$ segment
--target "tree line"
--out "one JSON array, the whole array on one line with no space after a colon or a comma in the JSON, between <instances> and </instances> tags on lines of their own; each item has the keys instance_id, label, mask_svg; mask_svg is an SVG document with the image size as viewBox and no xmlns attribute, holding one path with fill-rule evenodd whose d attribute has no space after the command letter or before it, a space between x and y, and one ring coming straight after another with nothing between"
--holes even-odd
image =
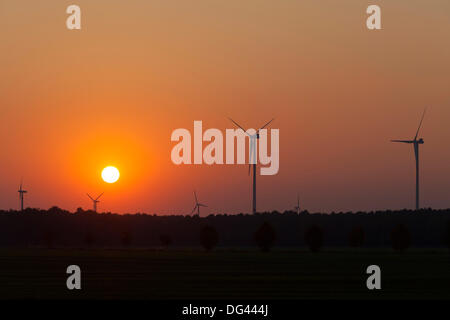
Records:
<instances>
[{"instance_id":1,"label":"tree line","mask_svg":"<svg viewBox=\"0 0 450 320\"><path fill-rule=\"evenodd\" d=\"M0 211L0 246L5 247L23 246L46 247L152 247L156 246L166 248L170 246L194 247L201 246L208 251L213 250L216 246L231 247L248 247L257 246L263 251L268 251L273 247L307 247L313 252L318 252L324 247L391 247L397 251L403 251L410 247L437 247L450 246L450 210L440 210L424 209L417 211L404 210L391 211L333 213L327 214L303 212L299 214L292 211L229 215L225 214L210 215L206 217L172 215L166 216L143 214L129 214L97 213L80 209L73 213L56 207L45 210L28 208L22 212L16 211Z\"/></svg>"}]
</instances>

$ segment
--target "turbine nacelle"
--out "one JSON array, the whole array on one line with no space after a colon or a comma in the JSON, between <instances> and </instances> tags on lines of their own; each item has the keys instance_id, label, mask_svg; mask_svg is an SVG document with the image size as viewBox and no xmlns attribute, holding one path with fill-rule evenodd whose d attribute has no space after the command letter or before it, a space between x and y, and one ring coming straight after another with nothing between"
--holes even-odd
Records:
<instances>
[{"instance_id":1,"label":"turbine nacelle","mask_svg":"<svg viewBox=\"0 0 450 320\"><path fill-rule=\"evenodd\" d=\"M209 207L206 205L198 202L198 197L197 199L196 191L194 191L195 203L195 205L193 209L190 213L191 214L195 212L197 209L197 216L200 216L200 207Z\"/></svg>"},{"instance_id":2,"label":"turbine nacelle","mask_svg":"<svg viewBox=\"0 0 450 320\"><path fill-rule=\"evenodd\" d=\"M391 140L391 142L395 142L413 144L414 149L414 153L416 165L416 193L415 206L417 211L420 207L419 196L419 146L420 144L424 144L424 142L423 138L417 139L419 132L421 128L424 117L425 116L426 108L425 108L417 130L413 140Z\"/></svg>"},{"instance_id":3,"label":"turbine nacelle","mask_svg":"<svg viewBox=\"0 0 450 320\"><path fill-rule=\"evenodd\" d=\"M21 181L18 192L21 193L27 193L27 191L23 189L23 184Z\"/></svg>"},{"instance_id":4,"label":"turbine nacelle","mask_svg":"<svg viewBox=\"0 0 450 320\"><path fill-rule=\"evenodd\" d=\"M97 203L101 202L99 201L101 200L97 200L104 194L104 192L102 193L96 198L95 199L93 198L88 194L87 195L93 202L93 211L96 212L97 212Z\"/></svg>"},{"instance_id":5,"label":"turbine nacelle","mask_svg":"<svg viewBox=\"0 0 450 320\"><path fill-rule=\"evenodd\" d=\"M256 141L254 140L259 140L260 136L259 132L270 124L275 118L272 119L265 124L263 126L256 130L255 134L251 134L240 125L232 119L230 117L229 120L239 128L246 134L250 137L250 147L249 160L248 175L250 175L251 167L253 165L253 185L252 208L252 213L255 214L256 212L256 166L257 162L256 145Z\"/></svg>"},{"instance_id":6,"label":"turbine nacelle","mask_svg":"<svg viewBox=\"0 0 450 320\"><path fill-rule=\"evenodd\" d=\"M24 205L23 206L24 202L24 194L28 192L27 191L23 189L23 183L21 180L21 184L20 182L18 193L19 193L20 207L21 211L23 211Z\"/></svg>"},{"instance_id":7,"label":"turbine nacelle","mask_svg":"<svg viewBox=\"0 0 450 320\"><path fill-rule=\"evenodd\" d=\"M296 211L298 215L300 212L300 208L301 210L300 206L299 195L297 195L297 206L294 207L294 208Z\"/></svg>"}]
</instances>

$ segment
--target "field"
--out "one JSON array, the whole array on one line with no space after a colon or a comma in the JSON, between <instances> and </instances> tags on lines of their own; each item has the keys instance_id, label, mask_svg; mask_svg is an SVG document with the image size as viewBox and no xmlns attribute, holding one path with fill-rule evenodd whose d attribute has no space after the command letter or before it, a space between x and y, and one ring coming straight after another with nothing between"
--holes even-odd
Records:
<instances>
[{"instance_id":1,"label":"field","mask_svg":"<svg viewBox=\"0 0 450 320\"><path fill-rule=\"evenodd\" d=\"M251 249L221 249L208 253L195 249L182 249L172 248L168 250L145 249L56 249L28 248L24 249L0 249L0 299L7 299L290 299L450 299L450 252L444 249L413 249L401 254L385 249L330 249L314 254L303 249L285 249L277 248L267 254ZM69 291L66 287L66 267L72 264L79 265L82 271L82 290ZM366 267L372 264L380 265L382 273L381 284L383 290L369 291L366 287Z\"/></svg>"}]
</instances>

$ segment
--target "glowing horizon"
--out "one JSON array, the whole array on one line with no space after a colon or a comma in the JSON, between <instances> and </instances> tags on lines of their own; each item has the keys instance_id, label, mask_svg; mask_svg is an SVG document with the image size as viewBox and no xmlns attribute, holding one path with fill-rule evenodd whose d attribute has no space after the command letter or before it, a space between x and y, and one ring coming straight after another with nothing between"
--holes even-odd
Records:
<instances>
[{"instance_id":1,"label":"glowing horizon","mask_svg":"<svg viewBox=\"0 0 450 320\"><path fill-rule=\"evenodd\" d=\"M18 208L17 188L22 176L26 190L25 207L48 208L55 205L71 211L79 207L89 209L92 205L85 194L106 192L99 210L123 213L188 213L194 204L193 189L209 207L202 212L251 212L251 179L246 165L200 166L175 166L171 160L171 132L177 128L192 128L193 121L202 120L205 127L224 130L231 127L228 117L236 118L244 126L256 128L269 119L276 117L276 128L280 130L280 168L275 176L258 176L258 211L294 210L299 193L301 209L326 212L412 208L414 204L414 157L412 147L389 143L391 139L413 139L424 107L429 106L420 136L426 142L421 147L421 206L437 208L449 208L450 171L449 167L450 113L450 43L450 2L444 0L383 2L383 30L372 32L365 28L365 1L288 1L273 6L273 2L251 0L244 3L225 1L170 4L165 1L76 1L83 9L83 30L69 32L65 27L65 9L70 2L4 0L0 5L2 77L0 81L0 139L4 151L1 158L0 209ZM110 164L121 170L118 183L104 183L99 173Z\"/></svg>"}]
</instances>

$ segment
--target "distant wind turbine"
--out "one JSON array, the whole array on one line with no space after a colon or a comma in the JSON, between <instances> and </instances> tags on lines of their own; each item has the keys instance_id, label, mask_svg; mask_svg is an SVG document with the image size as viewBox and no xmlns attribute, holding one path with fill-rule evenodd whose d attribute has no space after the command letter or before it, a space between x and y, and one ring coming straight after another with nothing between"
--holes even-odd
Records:
<instances>
[{"instance_id":1,"label":"distant wind turbine","mask_svg":"<svg viewBox=\"0 0 450 320\"><path fill-rule=\"evenodd\" d=\"M427 108L425 108L415 136L413 140L391 140L391 142L395 142L413 144L415 156L416 166L416 194L415 207L417 211L420 207L419 202L419 146L420 144L424 144L424 140L422 138L418 139L417 138L425 115L426 109Z\"/></svg>"},{"instance_id":2,"label":"distant wind turbine","mask_svg":"<svg viewBox=\"0 0 450 320\"><path fill-rule=\"evenodd\" d=\"M21 180L20 186L18 191L19 193L20 207L22 212L24 208L24 194L28 192L27 191L23 189L23 183Z\"/></svg>"},{"instance_id":3,"label":"distant wind turbine","mask_svg":"<svg viewBox=\"0 0 450 320\"><path fill-rule=\"evenodd\" d=\"M203 204L198 202L198 199L195 191L194 190L195 204L195 205L193 209L190 214L194 213L196 209L197 211L197 216L200 216L200 207L207 207L207 205Z\"/></svg>"},{"instance_id":4,"label":"distant wind turbine","mask_svg":"<svg viewBox=\"0 0 450 320\"><path fill-rule=\"evenodd\" d=\"M294 208L296 211L298 215L300 212L299 196L300 195L297 195L297 206L294 207Z\"/></svg>"},{"instance_id":5,"label":"distant wind turbine","mask_svg":"<svg viewBox=\"0 0 450 320\"><path fill-rule=\"evenodd\" d=\"M272 119L260 128L257 130L255 134L251 135L241 126L236 122L233 119L229 118L229 120L242 130L249 136L250 140L250 144L249 165L249 169L248 173L250 176L250 169L253 164L253 194L252 209L252 213L255 214L256 212L256 173L257 159L256 140L259 140L260 137L259 132L270 124L274 119L275 118Z\"/></svg>"},{"instance_id":6,"label":"distant wind turbine","mask_svg":"<svg viewBox=\"0 0 450 320\"><path fill-rule=\"evenodd\" d=\"M97 200L104 194L104 192L102 193L96 198L95 199L93 198L88 194L87 195L93 202L93 211L96 212L97 212L97 203L101 201Z\"/></svg>"}]
</instances>

